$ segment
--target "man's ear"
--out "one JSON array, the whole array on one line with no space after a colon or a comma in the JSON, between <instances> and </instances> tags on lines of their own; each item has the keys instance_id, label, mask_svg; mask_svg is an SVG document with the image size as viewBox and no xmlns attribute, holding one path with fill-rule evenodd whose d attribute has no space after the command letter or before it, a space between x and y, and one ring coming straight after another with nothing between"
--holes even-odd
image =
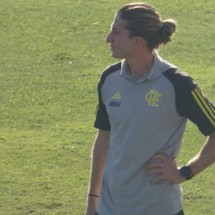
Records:
<instances>
[{"instance_id":1,"label":"man's ear","mask_svg":"<svg viewBox=\"0 0 215 215\"><path fill-rule=\"evenodd\" d=\"M138 37L138 36L134 38L134 44L138 46L148 47L147 46L147 44L145 39L141 37Z\"/></svg>"}]
</instances>

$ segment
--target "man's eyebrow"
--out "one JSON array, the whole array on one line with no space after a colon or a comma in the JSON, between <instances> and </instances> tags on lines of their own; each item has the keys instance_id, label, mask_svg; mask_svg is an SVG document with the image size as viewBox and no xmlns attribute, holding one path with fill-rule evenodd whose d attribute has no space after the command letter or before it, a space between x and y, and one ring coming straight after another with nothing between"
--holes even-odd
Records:
<instances>
[{"instance_id":1,"label":"man's eyebrow","mask_svg":"<svg viewBox=\"0 0 215 215\"><path fill-rule=\"evenodd\" d=\"M111 26L111 30L115 32L119 31L118 30L117 28L112 25Z\"/></svg>"},{"instance_id":2,"label":"man's eyebrow","mask_svg":"<svg viewBox=\"0 0 215 215\"><path fill-rule=\"evenodd\" d=\"M110 27L112 30L114 27L113 22Z\"/></svg>"}]
</instances>

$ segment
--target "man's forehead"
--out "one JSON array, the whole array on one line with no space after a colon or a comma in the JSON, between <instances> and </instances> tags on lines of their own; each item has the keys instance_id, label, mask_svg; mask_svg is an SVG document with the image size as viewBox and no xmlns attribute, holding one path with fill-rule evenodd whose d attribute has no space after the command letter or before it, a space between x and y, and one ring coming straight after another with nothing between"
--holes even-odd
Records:
<instances>
[{"instance_id":1,"label":"man's forehead","mask_svg":"<svg viewBox=\"0 0 215 215\"><path fill-rule=\"evenodd\" d=\"M111 25L112 28L118 28L116 29L121 28L125 28L126 26L126 24L124 20L117 14L114 19Z\"/></svg>"}]
</instances>

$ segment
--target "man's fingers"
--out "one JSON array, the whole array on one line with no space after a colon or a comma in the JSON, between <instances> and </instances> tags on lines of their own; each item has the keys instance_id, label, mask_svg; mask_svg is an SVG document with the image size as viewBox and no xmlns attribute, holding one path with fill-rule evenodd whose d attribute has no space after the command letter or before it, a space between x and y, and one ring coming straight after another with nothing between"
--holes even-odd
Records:
<instances>
[{"instance_id":1,"label":"man's fingers","mask_svg":"<svg viewBox=\"0 0 215 215\"><path fill-rule=\"evenodd\" d=\"M146 168L147 173L151 172L149 173L155 173L160 170L163 169L163 164L161 163L153 163L149 164Z\"/></svg>"},{"instance_id":2,"label":"man's fingers","mask_svg":"<svg viewBox=\"0 0 215 215\"><path fill-rule=\"evenodd\" d=\"M166 179L164 175L159 175L157 176L149 182L151 183L149 184L157 184L165 181Z\"/></svg>"},{"instance_id":3,"label":"man's fingers","mask_svg":"<svg viewBox=\"0 0 215 215\"><path fill-rule=\"evenodd\" d=\"M151 169L147 171L147 175L153 175L162 174L163 173L163 169L159 168L154 168L152 169Z\"/></svg>"},{"instance_id":4,"label":"man's fingers","mask_svg":"<svg viewBox=\"0 0 215 215\"><path fill-rule=\"evenodd\" d=\"M151 158L155 160L156 159L157 160L164 161L169 160L169 157L166 156L161 154L156 154Z\"/></svg>"},{"instance_id":5,"label":"man's fingers","mask_svg":"<svg viewBox=\"0 0 215 215\"><path fill-rule=\"evenodd\" d=\"M176 158L171 158L167 156L160 154L156 154L149 160L159 160L159 161L164 163L165 162L172 161Z\"/></svg>"}]
</instances>

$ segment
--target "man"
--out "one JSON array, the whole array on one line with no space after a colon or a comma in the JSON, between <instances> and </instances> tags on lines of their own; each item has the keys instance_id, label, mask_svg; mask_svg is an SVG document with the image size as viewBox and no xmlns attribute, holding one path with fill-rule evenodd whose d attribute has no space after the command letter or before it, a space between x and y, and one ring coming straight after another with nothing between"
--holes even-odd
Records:
<instances>
[{"instance_id":1,"label":"man","mask_svg":"<svg viewBox=\"0 0 215 215\"><path fill-rule=\"evenodd\" d=\"M98 94L99 100L95 125L99 130L94 144L90 186L88 196L87 215L175 215L183 215L183 209L180 184L198 174L215 161L215 114L214 105L204 96L196 83L186 74L182 72L175 66L163 60L156 51L157 48L169 42L176 28L174 20L161 21L159 15L153 7L144 3L133 3L123 7L118 11L112 24L112 28L106 40L111 45L112 57L124 60L107 68L103 73L98 85ZM174 161L179 152L182 138L188 118L195 123L203 134L209 137L198 155L181 168L177 167Z\"/></svg>"}]
</instances>

